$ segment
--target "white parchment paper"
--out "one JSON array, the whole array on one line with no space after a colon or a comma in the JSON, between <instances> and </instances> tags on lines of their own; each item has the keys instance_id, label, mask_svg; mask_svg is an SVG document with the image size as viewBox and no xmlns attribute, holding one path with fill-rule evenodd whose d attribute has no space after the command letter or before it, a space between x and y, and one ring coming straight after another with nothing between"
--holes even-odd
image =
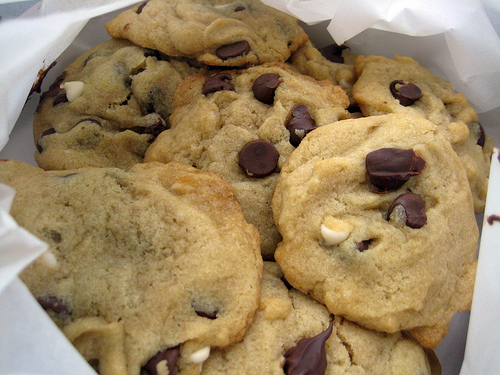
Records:
<instances>
[{"instance_id":1,"label":"white parchment paper","mask_svg":"<svg viewBox=\"0 0 500 375\"><path fill-rule=\"evenodd\" d=\"M392 57L396 54L414 57L424 66L452 83L457 91L464 93L475 107L488 134L500 145L500 127L497 123L500 116L500 3L496 0L439 0L356 0L344 1L322 0L262 0L268 4L293 15L307 23L311 39L318 44L345 43L356 53L381 55ZM15 1L0 0L0 125L0 158L14 158L34 164L31 123L36 102L26 98L39 72L56 60L58 64L47 76L44 88L75 58L86 50L108 38L103 25L122 8L132 6L138 0L64 0L16 1L24 6L34 4L19 16L3 18L2 4L8 3L11 11ZM7 212L15 192L0 184L0 319L0 374L90 374L94 373L57 329L16 276L18 272L45 250L45 245L17 226ZM436 349L443 368L443 375L458 375L462 363L468 324L469 336L461 375L484 374L500 374L500 314L494 306L500 306L498 251L500 223L496 223L483 232L480 254L480 264L470 325L468 313L457 314L451 325L450 333ZM500 201L497 196L500 168L494 162L486 212L500 214Z\"/></svg>"}]
</instances>

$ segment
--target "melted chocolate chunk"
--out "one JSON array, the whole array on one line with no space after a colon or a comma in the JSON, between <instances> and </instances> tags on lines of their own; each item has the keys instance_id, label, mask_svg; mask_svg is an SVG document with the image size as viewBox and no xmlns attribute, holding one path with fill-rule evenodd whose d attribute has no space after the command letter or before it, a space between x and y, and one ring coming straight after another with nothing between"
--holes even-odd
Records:
<instances>
[{"instance_id":1,"label":"melted chocolate chunk","mask_svg":"<svg viewBox=\"0 0 500 375\"><path fill-rule=\"evenodd\" d=\"M269 104L273 104L275 92L279 84L283 81L279 75L271 73L267 73L258 77L254 82L252 88L255 98L264 103Z\"/></svg>"},{"instance_id":2,"label":"melted chocolate chunk","mask_svg":"<svg viewBox=\"0 0 500 375\"><path fill-rule=\"evenodd\" d=\"M250 177L264 177L274 172L277 166L279 157L279 153L275 147L269 142L261 140L256 140L248 143L242 148L239 154L239 165Z\"/></svg>"},{"instance_id":3,"label":"melted chocolate chunk","mask_svg":"<svg viewBox=\"0 0 500 375\"><path fill-rule=\"evenodd\" d=\"M136 11L137 15L138 14L142 13L143 9L147 4L150 1L148 0L140 4Z\"/></svg>"},{"instance_id":4,"label":"melted chocolate chunk","mask_svg":"<svg viewBox=\"0 0 500 375\"><path fill-rule=\"evenodd\" d=\"M360 242L356 243L356 247L358 251L362 252L368 249L372 241L371 239L367 240L364 240Z\"/></svg>"},{"instance_id":5,"label":"melted chocolate chunk","mask_svg":"<svg viewBox=\"0 0 500 375\"><path fill-rule=\"evenodd\" d=\"M308 109L306 105L298 105L292 110L292 114L290 118L287 122L285 126L289 130L290 134L290 143L295 147L297 147L309 132L316 129L316 124L308 112Z\"/></svg>"},{"instance_id":6,"label":"melted chocolate chunk","mask_svg":"<svg viewBox=\"0 0 500 375\"><path fill-rule=\"evenodd\" d=\"M244 11L246 8L243 6L237 6L234 11L237 12Z\"/></svg>"},{"instance_id":7,"label":"melted chocolate chunk","mask_svg":"<svg viewBox=\"0 0 500 375\"><path fill-rule=\"evenodd\" d=\"M285 375L306 375L308 374L321 375L325 373L327 365L325 343L330 336L333 330L333 322L331 322L327 330L311 338L301 339L296 346L289 349L284 353L285 361L283 368Z\"/></svg>"},{"instance_id":8,"label":"melted chocolate chunk","mask_svg":"<svg viewBox=\"0 0 500 375\"><path fill-rule=\"evenodd\" d=\"M480 123L478 123L479 129L479 137L477 143L478 146L484 147L486 139L486 136L484 128Z\"/></svg>"},{"instance_id":9,"label":"melted chocolate chunk","mask_svg":"<svg viewBox=\"0 0 500 375\"><path fill-rule=\"evenodd\" d=\"M386 219L389 220L391 214L396 206L401 205L404 209L406 216L406 225L412 228L418 229L424 226L427 222L427 218L425 212L425 202L419 195L409 192L411 193L406 193L399 196L393 201L389 208Z\"/></svg>"},{"instance_id":10,"label":"melted chocolate chunk","mask_svg":"<svg viewBox=\"0 0 500 375\"><path fill-rule=\"evenodd\" d=\"M54 313L64 315L71 315L71 310L69 306L65 304L62 300L57 297L53 295L42 296L37 298L38 302L44 310L52 310Z\"/></svg>"},{"instance_id":11,"label":"melted chocolate chunk","mask_svg":"<svg viewBox=\"0 0 500 375\"><path fill-rule=\"evenodd\" d=\"M218 312L217 310L212 312L201 311L199 310L195 310L196 314L201 317L207 318L213 320L217 318L217 314Z\"/></svg>"},{"instance_id":12,"label":"melted chocolate chunk","mask_svg":"<svg viewBox=\"0 0 500 375\"><path fill-rule=\"evenodd\" d=\"M344 63L344 59L342 56L342 52L343 50L349 48L345 46L340 46L334 43L334 44L329 45L321 48L319 50L323 56L324 57L330 61L336 63Z\"/></svg>"},{"instance_id":13,"label":"melted chocolate chunk","mask_svg":"<svg viewBox=\"0 0 500 375\"><path fill-rule=\"evenodd\" d=\"M221 46L215 52L216 56L223 60L228 60L226 59L242 56L248 54L250 50L250 46L247 40L237 42Z\"/></svg>"},{"instance_id":14,"label":"melted chocolate chunk","mask_svg":"<svg viewBox=\"0 0 500 375\"><path fill-rule=\"evenodd\" d=\"M158 375L157 366L161 361L166 361L169 374L174 374L175 369L178 358L180 354L180 345L174 346L176 347L169 348L163 351L160 351L149 360L142 368L148 375Z\"/></svg>"},{"instance_id":15,"label":"melted chocolate chunk","mask_svg":"<svg viewBox=\"0 0 500 375\"><path fill-rule=\"evenodd\" d=\"M37 142L36 146L39 153L41 153L43 150L43 148L40 143L42 137L56 133L56 131L54 128L50 128L42 132Z\"/></svg>"},{"instance_id":16,"label":"melted chocolate chunk","mask_svg":"<svg viewBox=\"0 0 500 375\"><path fill-rule=\"evenodd\" d=\"M402 80L396 80L391 82L390 86L390 90L394 98L398 99L401 105L405 106L409 106L422 97L422 93L419 87L411 83L407 83ZM396 85L401 85L397 88Z\"/></svg>"},{"instance_id":17,"label":"melted chocolate chunk","mask_svg":"<svg viewBox=\"0 0 500 375\"><path fill-rule=\"evenodd\" d=\"M28 97L34 92L40 93L42 84L48 72L56 65L56 61L54 61L45 69L39 69L37 81L33 84L29 94Z\"/></svg>"},{"instance_id":18,"label":"melted chocolate chunk","mask_svg":"<svg viewBox=\"0 0 500 375\"><path fill-rule=\"evenodd\" d=\"M492 214L487 217L487 223L490 225L494 225L492 224L496 221L500 222L500 216L498 215Z\"/></svg>"},{"instance_id":19,"label":"melted chocolate chunk","mask_svg":"<svg viewBox=\"0 0 500 375\"><path fill-rule=\"evenodd\" d=\"M378 188L384 190L394 190L399 188L413 176L421 174L426 162L411 149L385 148L380 148L367 154L365 164L371 182Z\"/></svg>"},{"instance_id":20,"label":"melted chocolate chunk","mask_svg":"<svg viewBox=\"0 0 500 375\"><path fill-rule=\"evenodd\" d=\"M53 106L55 106L59 104L68 102L69 101L66 95L66 93L64 93L56 96L53 101Z\"/></svg>"},{"instance_id":21,"label":"melted chocolate chunk","mask_svg":"<svg viewBox=\"0 0 500 375\"><path fill-rule=\"evenodd\" d=\"M231 82L231 75L227 72L220 72L214 75L206 77L205 82L202 89L202 94L206 95L214 92L226 90L234 91L235 90L234 86Z\"/></svg>"}]
</instances>

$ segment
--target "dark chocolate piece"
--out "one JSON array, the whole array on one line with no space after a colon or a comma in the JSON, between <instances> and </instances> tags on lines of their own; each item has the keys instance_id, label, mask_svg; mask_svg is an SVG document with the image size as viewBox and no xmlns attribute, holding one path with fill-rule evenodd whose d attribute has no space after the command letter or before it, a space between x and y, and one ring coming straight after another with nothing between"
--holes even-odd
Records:
<instances>
[{"instance_id":1,"label":"dark chocolate piece","mask_svg":"<svg viewBox=\"0 0 500 375\"><path fill-rule=\"evenodd\" d=\"M419 87L414 84L406 82L402 80L393 80L390 85L390 90L394 98L398 99L401 105L405 106L409 106L422 97L422 93ZM399 87L395 86L399 85Z\"/></svg>"},{"instance_id":2,"label":"dark chocolate piece","mask_svg":"<svg viewBox=\"0 0 500 375\"><path fill-rule=\"evenodd\" d=\"M44 310L52 310L54 313L64 315L70 315L71 311L70 307L66 304L59 298L53 295L48 295L44 296L37 297L38 302Z\"/></svg>"},{"instance_id":3,"label":"dark chocolate piece","mask_svg":"<svg viewBox=\"0 0 500 375\"><path fill-rule=\"evenodd\" d=\"M311 338L301 339L296 346L289 349L284 353L285 361L283 368L285 375L322 375L326 372L327 363L325 345L333 330L333 322L331 322L327 330Z\"/></svg>"},{"instance_id":4,"label":"dark chocolate piece","mask_svg":"<svg viewBox=\"0 0 500 375\"><path fill-rule=\"evenodd\" d=\"M344 59L342 56L342 52L343 50L349 48L345 46L344 45L340 46L334 43L334 44L329 45L321 48L319 48L319 50L323 56L324 57L330 61L336 63L344 63Z\"/></svg>"},{"instance_id":5,"label":"dark chocolate piece","mask_svg":"<svg viewBox=\"0 0 500 375\"><path fill-rule=\"evenodd\" d=\"M306 105L298 105L292 110L292 114L290 118L287 122L285 126L289 130L290 134L290 143L295 147L297 147L309 132L316 129L316 124L314 120L308 112L308 109Z\"/></svg>"},{"instance_id":6,"label":"dark chocolate piece","mask_svg":"<svg viewBox=\"0 0 500 375\"><path fill-rule=\"evenodd\" d=\"M425 212L425 202L419 195L409 192L411 193L406 193L399 196L393 201L389 208L386 219L389 220L391 214L396 206L400 205L404 208L406 216L406 225L412 228L417 229L423 227L427 222L427 218Z\"/></svg>"},{"instance_id":7,"label":"dark chocolate piece","mask_svg":"<svg viewBox=\"0 0 500 375\"><path fill-rule=\"evenodd\" d=\"M137 15L138 14L142 13L143 9L147 4L150 1L148 0L140 4L136 11Z\"/></svg>"},{"instance_id":8,"label":"dark chocolate piece","mask_svg":"<svg viewBox=\"0 0 500 375\"><path fill-rule=\"evenodd\" d=\"M180 354L180 345L160 351L149 360L142 368L148 375L158 375L157 366L160 362L165 361L167 362L168 374L174 374L177 361Z\"/></svg>"},{"instance_id":9,"label":"dark chocolate piece","mask_svg":"<svg viewBox=\"0 0 500 375\"><path fill-rule=\"evenodd\" d=\"M202 94L206 95L214 92L226 90L234 91L235 89L231 81L231 75L227 72L219 72L214 75L206 77L205 82L202 89Z\"/></svg>"},{"instance_id":10,"label":"dark chocolate piece","mask_svg":"<svg viewBox=\"0 0 500 375\"><path fill-rule=\"evenodd\" d=\"M244 11L246 8L243 6L237 6L234 11L237 12Z\"/></svg>"},{"instance_id":11,"label":"dark chocolate piece","mask_svg":"<svg viewBox=\"0 0 500 375\"><path fill-rule=\"evenodd\" d=\"M385 148L381 148L367 154L365 162L367 171L371 182L378 188L384 190L394 190L399 188L413 176L421 174L426 162L411 149Z\"/></svg>"},{"instance_id":12,"label":"dark chocolate piece","mask_svg":"<svg viewBox=\"0 0 500 375\"><path fill-rule=\"evenodd\" d=\"M34 92L40 93L41 91L41 87L44 79L49 71L55 66L57 62L53 61L46 69L40 69L38 73L37 80L32 86L32 87L29 94L28 93L28 98Z\"/></svg>"},{"instance_id":13,"label":"dark chocolate piece","mask_svg":"<svg viewBox=\"0 0 500 375\"><path fill-rule=\"evenodd\" d=\"M55 106L59 104L68 102L69 101L66 95L66 93L64 93L56 96L53 101L53 106Z\"/></svg>"},{"instance_id":14,"label":"dark chocolate piece","mask_svg":"<svg viewBox=\"0 0 500 375\"><path fill-rule=\"evenodd\" d=\"M484 147L486 139L486 136L484 128L481 124L482 123L478 123L479 129L479 137L477 143L479 146Z\"/></svg>"},{"instance_id":15,"label":"dark chocolate piece","mask_svg":"<svg viewBox=\"0 0 500 375\"><path fill-rule=\"evenodd\" d=\"M43 148L40 143L42 137L56 133L56 130L53 128L49 128L41 133L40 137L38 138L36 146L39 153L43 152Z\"/></svg>"},{"instance_id":16,"label":"dark chocolate piece","mask_svg":"<svg viewBox=\"0 0 500 375\"><path fill-rule=\"evenodd\" d=\"M248 54L250 50L250 46L247 40L237 42L221 46L215 52L216 56L223 60L228 60L226 59L242 56Z\"/></svg>"},{"instance_id":17,"label":"dark chocolate piece","mask_svg":"<svg viewBox=\"0 0 500 375\"><path fill-rule=\"evenodd\" d=\"M255 98L264 103L269 104L273 104L275 92L278 86L282 81L281 77L279 75L271 73L267 73L258 77L254 82L252 88Z\"/></svg>"},{"instance_id":18,"label":"dark chocolate piece","mask_svg":"<svg viewBox=\"0 0 500 375\"><path fill-rule=\"evenodd\" d=\"M371 239L367 240L364 240L360 242L356 243L356 247L358 251L362 252L368 249L372 241Z\"/></svg>"},{"instance_id":19,"label":"dark chocolate piece","mask_svg":"<svg viewBox=\"0 0 500 375\"><path fill-rule=\"evenodd\" d=\"M490 225L494 225L492 224L496 221L500 222L500 216L498 215L492 214L487 217L487 223Z\"/></svg>"},{"instance_id":20,"label":"dark chocolate piece","mask_svg":"<svg viewBox=\"0 0 500 375\"><path fill-rule=\"evenodd\" d=\"M213 320L217 318L217 314L218 312L217 310L210 312L203 311L199 310L195 310L195 311L198 316L207 318Z\"/></svg>"},{"instance_id":21,"label":"dark chocolate piece","mask_svg":"<svg viewBox=\"0 0 500 375\"><path fill-rule=\"evenodd\" d=\"M260 140L248 142L242 149L239 154L239 165L250 177L264 177L274 172L277 166L279 157L279 153L274 145L266 141Z\"/></svg>"}]
</instances>

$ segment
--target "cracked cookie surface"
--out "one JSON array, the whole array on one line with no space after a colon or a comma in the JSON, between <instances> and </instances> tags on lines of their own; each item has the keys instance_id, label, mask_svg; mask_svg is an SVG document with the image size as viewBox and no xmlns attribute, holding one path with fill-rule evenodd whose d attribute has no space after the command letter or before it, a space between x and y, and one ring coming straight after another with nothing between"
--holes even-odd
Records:
<instances>
[{"instance_id":1,"label":"cracked cookie surface","mask_svg":"<svg viewBox=\"0 0 500 375\"><path fill-rule=\"evenodd\" d=\"M276 249L275 257L290 284L326 304L332 313L341 315L369 328L390 332L407 329L426 347L435 347L445 334L455 312L470 309L474 284L478 231L466 175L449 143L441 137L434 124L418 117L394 114L346 120L322 127L309 134L290 157L281 171L273 199L273 214L283 239Z\"/></svg>"},{"instance_id":2,"label":"cracked cookie surface","mask_svg":"<svg viewBox=\"0 0 500 375\"><path fill-rule=\"evenodd\" d=\"M67 171L41 171L10 180L9 185L18 190L10 212L18 223L49 244L49 250L21 273L21 278L69 339L89 362L98 368L99 374L122 374L139 375L141 368L149 374L163 374L162 366L180 370L181 364L190 365L191 354L205 347L225 346L240 339L250 322L258 305L262 264L258 231L246 222L232 188L217 175L180 164L142 163L127 171L116 168L89 168ZM0 175L11 166L0 162Z\"/></svg>"},{"instance_id":3,"label":"cracked cookie surface","mask_svg":"<svg viewBox=\"0 0 500 375\"><path fill-rule=\"evenodd\" d=\"M112 37L128 39L141 46L158 50L168 55L190 57L198 60L201 64L219 66L237 66L242 67L271 62L284 62L293 51L308 40L307 35L299 25L298 20L257 0L219 0L215 1L203 0L149 0L121 13L106 25L107 31Z\"/></svg>"},{"instance_id":4,"label":"cracked cookie surface","mask_svg":"<svg viewBox=\"0 0 500 375\"><path fill-rule=\"evenodd\" d=\"M173 95L177 86L185 76L202 70L185 61L168 57L155 51L136 46L125 40L117 40L111 39L87 51L70 64L42 96L34 117L34 138L37 149L35 159L39 166L48 170L54 169L58 170L85 167L113 167L128 168L141 161L147 148L157 135L169 127L168 118L171 112Z\"/></svg>"}]
</instances>

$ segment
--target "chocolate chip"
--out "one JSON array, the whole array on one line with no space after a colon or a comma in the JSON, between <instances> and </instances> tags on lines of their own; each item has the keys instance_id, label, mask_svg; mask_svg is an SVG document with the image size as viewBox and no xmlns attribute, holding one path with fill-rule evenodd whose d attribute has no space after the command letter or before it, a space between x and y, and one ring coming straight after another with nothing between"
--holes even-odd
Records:
<instances>
[{"instance_id":1,"label":"chocolate chip","mask_svg":"<svg viewBox=\"0 0 500 375\"><path fill-rule=\"evenodd\" d=\"M399 196L393 201L389 208L386 219L389 220L392 213L396 206L402 206L405 212L406 218L406 225L412 228L418 229L424 226L427 222L427 218L425 212L425 202L419 195L409 192L411 193L406 193Z\"/></svg>"},{"instance_id":2,"label":"chocolate chip","mask_svg":"<svg viewBox=\"0 0 500 375\"><path fill-rule=\"evenodd\" d=\"M53 101L53 106L55 106L62 103L68 102L68 97L67 99L66 93L64 93L56 96Z\"/></svg>"},{"instance_id":3,"label":"chocolate chip","mask_svg":"<svg viewBox=\"0 0 500 375\"><path fill-rule=\"evenodd\" d=\"M267 73L258 77L254 82L252 88L255 98L264 103L269 104L273 104L274 100L275 91L279 84L283 81L279 75L271 73Z\"/></svg>"},{"instance_id":4,"label":"chocolate chip","mask_svg":"<svg viewBox=\"0 0 500 375\"><path fill-rule=\"evenodd\" d=\"M202 93L205 95L214 92L226 90L233 91L235 90L234 86L231 82L231 75L227 72L219 72L214 75L206 77L205 82L202 89Z\"/></svg>"},{"instance_id":5,"label":"chocolate chip","mask_svg":"<svg viewBox=\"0 0 500 375\"><path fill-rule=\"evenodd\" d=\"M289 349L284 353L285 361L283 368L285 374L288 375L313 374L322 375L326 372L327 363L325 345L333 330L333 322L331 322L327 330L311 338L301 339L296 346Z\"/></svg>"},{"instance_id":6,"label":"chocolate chip","mask_svg":"<svg viewBox=\"0 0 500 375\"><path fill-rule=\"evenodd\" d=\"M414 84L406 82L402 80L396 80L391 82L390 86L390 90L394 98L398 99L401 105L405 106L409 106L422 97L422 93L419 87ZM397 84L400 87L396 87Z\"/></svg>"},{"instance_id":7,"label":"chocolate chip","mask_svg":"<svg viewBox=\"0 0 500 375\"><path fill-rule=\"evenodd\" d=\"M279 153L275 147L269 142L261 140L256 140L248 143L242 148L239 154L239 165L249 176L256 177L264 177L274 172L277 166L279 157Z\"/></svg>"},{"instance_id":8,"label":"chocolate chip","mask_svg":"<svg viewBox=\"0 0 500 375\"><path fill-rule=\"evenodd\" d=\"M486 136L484 128L480 123L478 123L479 131L479 137L477 143L478 146L484 147L486 139Z\"/></svg>"},{"instance_id":9,"label":"chocolate chip","mask_svg":"<svg viewBox=\"0 0 500 375\"><path fill-rule=\"evenodd\" d=\"M143 9L149 1L149 0L146 1L140 4L136 11L137 15L138 14L142 13Z\"/></svg>"},{"instance_id":10,"label":"chocolate chip","mask_svg":"<svg viewBox=\"0 0 500 375\"><path fill-rule=\"evenodd\" d=\"M244 11L246 8L243 6L237 6L234 11L237 12Z\"/></svg>"},{"instance_id":11,"label":"chocolate chip","mask_svg":"<svg viewBox=\"0 0 500 375\"><path fill-rule=\"evenodd\" d=\"M175 369L178 358L180 354L180 345L160 351L149 360L142 368L148 375L158 375L157 365L162 361L166 361L167 368L169 374L174 374Z\"/></svg>"},{"instance_id":12,"label":"chocolate chip","mask_svg":"<svg viewBox=\"0 0 500 375\"><path fill-rule=\"evenodd\" d=\"M306 105L297 105L292 111L291 117L287 122L285 126L289 130L290 134L290 143L295 147L297 147L309 132L316 129L316 124L308 112L308 109Z\"/></svg>"},{"instance_id":13,"label":"chocolate chip","mask_svg":"<svg viewBox=\"0 0 500 375\"><path fill-rule=\"evenodd\" d=\"M41 133L40 137L38 138L36 146L39 153L40 153L43 151L43 147L42 147L40 142L42 137L56 133L56 130L53 128L49 128Z\"/></svg>"},{"instance_id":14,"label":"chocolate chip","mask_svg":"<svg viewBox=\"0 0 500 375\"><path fill-rule=\"evenodd\" d=\"M358 251L362 252L368 249L372 241L371 239L367 240L364 240L360 242L356 243L356 247Z\"/></svg>"},{"instance_id":15,"label":"chocolate chip","mask_svg":"<svg viewBox=\"0 0 500 375\"><path fill-rule=\"evenodd\" d=\"M34 91L35 92L40 93L42 84L48 72L56 65L56 61L54 61L45 69L40 69L38 73L37 80L32 86L32 87L29 94L28 93L28 97L32 95Z\"/></svg>"},{"instance_id":16,"label":"chocolate chip","mask_svg":"<svg viewBox=\"0 0 500 375\"><path fill-rule=\"evenodd\" d=\"M492 214L487 217L487 222L489 225L493 225L494 222L500 222L500 216L498 215Z\"/></svg>"},{"instance_id":17,"label":"chocolate chip","mask_svg":"<svg viewBox=\"0 0 500 375\"><path fill-rule=\"evenodd\" d=\"M70 307L64 303L61 299L53 295L48 295L44 296L37 297L38 302L44 310L52 310L54 313L64 315L70 315L71 311Z\"/></svg>"},{"instance_id":18,"label":"chocolate chip","mask_svg":"<svg viewBox=\"0 0 500 375\"><path fill-rule=\"evenodd\" d=\"M334 44L329 45L321 48L319 50L323 56L324 57L330 61L336 63L344 63L344 59L342 56L342 52L343 50L349 48L345 46L340 46L334 43Z\"/></svg>"},{"instance_id":19,"label":"chocolate chip","mask_svg":"<svg viewBox=\"0 0 500 375\"><path fill-rule=\"evenodd\" d=\"M394 190L400 187L412 177L421 173L425 166L425 161L411 149L385 148L380 148L367 154L365 164L371 183L380 189L384 190Z\"/></svg>"},{"instance_id":20,"label":"chocolate chip","mask_svg":"<svg viewBox=\"0 0 500 375\"><path fill-rule=\"evenodd\" d=\"M207 318L213 320L217 318L217 314L218 312L217 310L210 312L198 310L195 310L196 314L201 317Z\"/></svg>"},{"instance_id":21,"label":"chocolate chip","mask_svg":"<svg viewBox=\"0 0 500 375\"><path fill-rule=\"evenodd\" d=\"M216 56L223 60L228 60L226 59L242 56L248 54L250 50L250 46L247 40L237 42L221 46L216 50Z\"/></svg>"}]
</instances>

